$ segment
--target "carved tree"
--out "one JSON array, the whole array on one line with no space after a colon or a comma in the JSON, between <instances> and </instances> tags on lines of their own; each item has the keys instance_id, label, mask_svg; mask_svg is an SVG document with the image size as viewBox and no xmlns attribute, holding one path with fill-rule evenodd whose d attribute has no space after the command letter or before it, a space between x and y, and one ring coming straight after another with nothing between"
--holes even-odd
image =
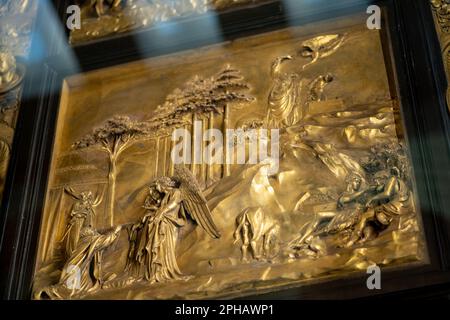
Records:
<instances>
[{"instance_id":1,"label":"carved tree","mask_svg":"<svg viewBox=\"0 0 450 320\"><path fill-rule=\"evenodd\" d=\"M102 126L97 128L72 145L74 149L81 149L98 146L102 150L108 154L109 163L107 200L108 202L107 213L111 226L114 226L114 213L115 191L116 179L117 171L116 166L118 158L128 147L132 145L132 142L138 139L149 135L151 131L149 123L133 121L128 116L116 116L106 121Z\"/></svg>"},{"instance_id":2,"label":"carved tree","mask_svg":"<svg viewBox=\"0 0 450 320\"><path fill-rule=\"evenodd\" d=\"M188 81L182 89L175 89L172 93L168 95L164 104L158 107L155 113L157 115L150 121L154 122L163 121L169 121L169 119L181 119L188 115L192 116L192 124L193 128L192 136L195 137L194 126L196 118L209 118L209 126L212 130L214 114L223 114L223 128L224 132L228 127L229 105L234 104L248 102L252 102L255 98L245 93L250 89L249 85L245 82L239 70L227 67L214 76L209 78L202 78L195 76L192 80ZM225 174L229 174L229 168L225 167ZM192 170L195 171L193 165ZM225 147L227 142L225 141Z\"/></svg>"}]
</instances>

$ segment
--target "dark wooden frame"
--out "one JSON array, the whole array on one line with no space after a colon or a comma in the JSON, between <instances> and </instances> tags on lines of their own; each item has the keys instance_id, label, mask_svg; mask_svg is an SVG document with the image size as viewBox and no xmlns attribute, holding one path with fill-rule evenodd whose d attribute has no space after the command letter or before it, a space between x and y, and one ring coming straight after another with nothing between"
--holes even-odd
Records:
<instances>
[{"instance_id":1,"label":"dark wooden frame","mask_svg":"<svg viewBox=\"0 0 450 320\"><path fill-rule=\"evenodd\" d=\"M404 117L414 169L430 258L430 264L406 268L387 270L382 273L382 290L369 291L365 286L367 275L362 272L351 277L253 296L260 299L301 298L350 298L379 296L384 297L425 297L450 294L450 177L450 150L449 131L450 125L445 96L447 84L438 41L428 0L387 0L373 2L385 6L384 17L388 22ZM12 149L12 155L0 215L0 288L3 299L30 299L38 237L46 193L62 80L74 72L64 62L68 54L74 54L83 72L214 43L215 37L207 32L186 36L180 33L161 43L147 43L146 47L138 46L134 40L134 33L145 33L147 37L156 37L153 28L73 47L67 45L67 30L62 43L58 39L58 33L65 29L65 9L71 1L54 0L53 7L59 17L59 30L48 24L51 20L45 5L47 1L41 1L31 48L44 47L41 56L30 59L24 84L24 93ZM286 12L281 2L276 1L258 6L222 13L219 17L224 37L230 39L287 26L288 15L304 23L354 10L365 12L368 1L356 0L319 1L307 10L299 12ZM183 25L194 27L201 22L202 16L178 21Z\"/></svg>"}]
</instances>

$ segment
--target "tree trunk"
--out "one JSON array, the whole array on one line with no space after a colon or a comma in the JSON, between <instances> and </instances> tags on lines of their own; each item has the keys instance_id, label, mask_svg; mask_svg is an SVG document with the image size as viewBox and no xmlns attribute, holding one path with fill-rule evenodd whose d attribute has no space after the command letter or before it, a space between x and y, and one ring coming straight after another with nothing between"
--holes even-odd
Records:
<instances>
[{"instance_id":1,"label":"tree trunk","mask_svg":"<svg viewBox=\"0 0 450 320\"><path fill-rule=\"evenodd\" d=\"M110 227L114 227L114 213L115 195L116 173L116 157L114 156L110 156L110 162L108 178L108 206L107 211Z\"/></svg>"},{"instance_id":2,"label":"tree trunk","mask_svg":"<svg viewBox=\"0 0 450 320\"><path fill-rule=\"evenodd\" d=\"M229 107L227 104L224 106L223 121L223 130L224 140L223 138L224 144L224 151L223 155L224 155L223 173L223 177L227 177L230 176L230 165L228 162L228 158L230 157L229 152L230 152L228 144L229 144L229 138L228 140L227 130L229 127Z\"/></svg>"},{"instance_id":3,"label":"tree trunk","mask_svg":"<svg viewBox=\"0 0 450 320\"><path fill-rule=\"evenodd\" d=\"M160 143L160 137L156 137L156 144L155 149L156 153L155 162L155 170L154 177L156 178L158 177L159 167L159 157L160 151L159 153Z\"/></svg>"}]
</instances>

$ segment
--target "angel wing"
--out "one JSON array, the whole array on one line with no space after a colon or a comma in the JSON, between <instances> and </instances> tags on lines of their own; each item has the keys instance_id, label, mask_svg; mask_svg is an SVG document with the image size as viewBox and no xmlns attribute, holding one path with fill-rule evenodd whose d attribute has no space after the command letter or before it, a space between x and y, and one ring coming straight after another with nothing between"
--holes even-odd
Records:
<instances>
[{"instance_id":1,"label":"angel wing","mask_svg":"<svg viewBox=\"0 0 450 320\"><path fill-rule=\"evenodd\" d=\"M174 170L174 178L180 182L179 190L181 191L183 205L186 210L194 221L198 223L212 238L218 238L221 236L212 218L210 210L197 182L191 172L182 165L175 165Z\"/></svg>"}]
</instances>

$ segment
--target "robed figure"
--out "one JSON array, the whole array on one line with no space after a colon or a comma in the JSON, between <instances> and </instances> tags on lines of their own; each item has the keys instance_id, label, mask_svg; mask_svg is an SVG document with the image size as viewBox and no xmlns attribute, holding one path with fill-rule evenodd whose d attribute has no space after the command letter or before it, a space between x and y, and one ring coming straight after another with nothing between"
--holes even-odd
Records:
<instances>
[{"instance_id":1,"label":"robed figure","mask_svg":"<svg viewBox=\"0 0 450 320\"><path fill-rule=\"evenodd\" d=\"M176 249L179 229L186 224L188 216L213 238L219 238L220 234L212 219L211 213L197 183L191 173L183 166L175 166L175 177L162 177L155 180L149 187L149 193L144 206L147 212L143 219L133 227L130 236L130 249L128 257L127 270L131 271L136 278L144 278L152 283L173 280L182 279L183 275L178 266L176 256Z\"/></svg>"}]
</instances>

